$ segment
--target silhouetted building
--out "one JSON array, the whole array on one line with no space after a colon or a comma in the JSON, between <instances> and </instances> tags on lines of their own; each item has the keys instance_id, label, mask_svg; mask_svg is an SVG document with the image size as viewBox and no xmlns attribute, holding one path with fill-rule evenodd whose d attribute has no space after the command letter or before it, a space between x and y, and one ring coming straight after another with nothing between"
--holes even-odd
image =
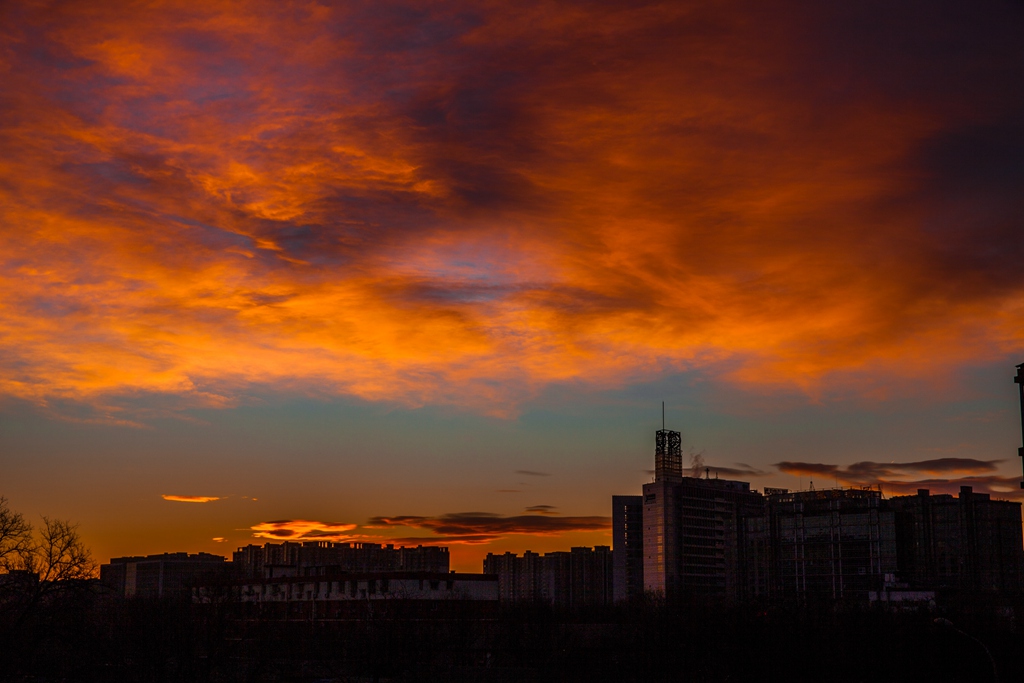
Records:
<instances>
[{"instance_id":1,"label":"silhouetted building","mask_svg":"<svg viewBox=\"0 0 1024 683\"><path fill-rule=\"evenodd\" d=\"M1022 435L1022 440L1024 440L1024 364L1020 364L1016 366L1017 373L1013 381L1018 385ZM1024 465L1024 444L1018 450L1018 454L1022 459L1022 465ZM1020 488L1024 489L1024 479L1020 484Z\"/></svg>"},{"instance_id":2,"label":"silhouetted building","mask_svg":"<svg viewBox=\"0 0 1024 683\"><path fill-rule=\"evenodd\" d=\"M588 547L573 547L570 552L571 592L570 605L599 605L610 604L613 600L613 551L607 546L596 546L592 549Z\"/></svg>"},{"instance_id":3,"label":"silhouetted building","mask_svg":"<svg viewBox=\"0 0 1024 683\"><path fill-rule=\"evenodd\" d=\"M633 574L642 576L643 590L673 598L688 594L733 599L741 598L748 593L744 517L762 513L764 499L745 482L686 476L682 475L681 438L679 432L663 429L656 432L655 481L644 486L642 500L642 570ZM630 531L626 526L631 520L628 508L616 506L613 499L613 538L626 538ZM622 594L636 596L639 591L626 585Z\"/></svg>"},{"instance_id":4,"label":"silhouetted building","mask_svg":"<svg viewBox=\"0 0 1024 683\"><path fill-rule=\"evenodd\" d=\"M599 605L608 604L612 601L612 550L606 546L597 546L593 548L581 547L572 548L569 552L560 551L540 555L527 550L522 557L508 551L502 555L488 554L484 561L484 574L497 576L498 582L498 593L502 602L543 602L565 606Z\"/></svg>"},{"instance_id":5,"label":"silhouetted building","mask_svg":"<svg viewBox=\"0 0 1024 683\"><path fill-rule=\"evenodd\" d=\"M233 563L239 576L246 578L274 578L280 576L303 576L321 574L331 571L364 572L400 572L421 571L447 574L450 565L448 548L431 546L399 547L369 543L339 543L320 541L299 542L285 542L278 544L268 543L263 546L250 545L237 549L233 556Z\"/></svg>"},{"instance_id":6,"label":"silhouetted building","mask_svg":"<svg viewBox=\"0 0 1024 683\"><path fill-rule=\"evenodd\" d=\"M1017 502L991 500L988 494L974 493L971 486L962 486L958 498L947 494L933 495L926 489L920 489L916 495L896 497L889 501L896 514L896 534L898 554L898 572L901 579L914 586L971 591L991 591L1010 594L1021 591L1024 574L1024 549L1022 545L1021 504Z\"/></svg>"},{"instance_id":7,"label":"silhouetted building","mask_svg":"<svg viewBox=\"0 0 1024 683\"><path fill-rule=\"evenodd\" d=\"M643 595L644 588L643 567L643 496L612 496L613 560L613 598L615 602L635 599Z\"/></svg>"},{"instance_id":8,"label":"silhouetted building","mask_svg":"<svg viewBox=\"0 0 1024 683\"><path fill-rule=\"evenodd\" d=\"M729 480L691 477L681 477L679 481L657 481L643 486L643 553L644 557L643 576L645 590L671 597L686 595L738 599L747 594L744 517L761 514L763 503L762 495L750 490L749 483Z\"/></svg>"},{"instance_id":9,"label":"silhouetted building","mask_svg":"<svg viewBox=\"0 0 1024 683\"><path fill-rule=\"evenodd\" d=\"M866 601L869 591L879 591L884 587L886 575L894 575L896 568L896 542L894 513L886 507L879 491L856 489L832 489L828 490L775 493L767 496L767 515L747 519L747 543L751 566L761 571L770 597L794 601L837 600Z\"/></svg>"},{"instance_id":10,"label":"silhouetted building","mask_svg":"<svg viewBox=\"0 0 1024 683\"><path fill-rule=\"evenodd\" d=\"M249 608L253 617L275 620L320 621L373 618L446 618L458 615L477 618L494 613L498 602L498 582L496 577L477 574L422 572L390 572L353 573L333 570L317 575L238 579L230 583L198 588L193 592L193 603L203 603L228 601Z\"/></svg>"},{"instance_id":11,"label":"silhouetted building","mask_svg":"<svg viewBox=\"0 0 1024 683\"><path fill-rule=\"evenodd\" d=\"M613 593L615 601L634 599L651 592L673 599L688 596L730 600L761 599L798 602L823 601L876 602L902 606L929 602L937 589L1014 594L1024 591L1024 555L1020 503L991 500L989 494L975 494L970 487L962 487L958 498L921 491L916 495L884 500L879 489L832 489L795 492L765 487L763 497L744 482L683 475L680 433L663 429L656 432L655 481L643 486L643 496L612 496L614 558ZM517 595L532 595L528 579L518 579L507 588Z\"/></svg>"},{"instance_id":12,"label":"silhouetted building","mask_svg":"<svg viewBox=\"0 0 1024 683\"><path fill-rule=\"evenodd\" d=\"M616 600L634 599L648 592L672 598L688 595L738 600L758 591L755 582L764 574L750 565L746 556L750 546L746 539L745 518L763 515L764 499L745 482L697 476L683 476L680 432L662 429L656 433L655 464L655 481L643 486L643 496L613 496L612 518L615 553L614 593Z\"/></svg>"},{"instance_id":13,"label":"silhouetted building","mask_svg":"<svg viewBox=\"0 0 1024 683\"><path fill-rule=\"evenodd\" d=\"M182 552L156 555L113 558L108 564L100 565L100 581L117 594L126 597L156 598L169 597L188 597L196 584L211 575L224 576L230 566L224 557L206 553L190 554Z\"/></svg>"}]
</instances>

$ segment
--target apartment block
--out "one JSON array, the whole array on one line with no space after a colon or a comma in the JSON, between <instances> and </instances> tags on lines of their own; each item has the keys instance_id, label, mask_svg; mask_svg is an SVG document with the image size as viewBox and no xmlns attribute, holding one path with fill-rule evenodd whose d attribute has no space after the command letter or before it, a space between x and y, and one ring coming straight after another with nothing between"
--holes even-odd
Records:
<instances>
[{"instance_id":1,"label":"apartment block","mask_svg":"<svg viewBox=\"0 0 1024 683\"><path fill-rule=\"evenodd\" d=\"M919 489L917 495L894 497L889 502L896 516L897 565L900 578L911 585L938 589L980 592L1016 593L1024 589L1024 546L1022 542L1021 503L991 499L989 494L975 493L971 486L962 486L958 496L946 494L932 495L928 489Z\"/></svg>"},{"instance_id":2,"label":"apartment block","mask_svg":"<svg viewBox=\"0 0 1024 683\"><path fill-rule=\"evenodd\" d=\"M563 551L548 553L541 555L528 551L521 556L509 552L499 555L489 553L485 559L483 567L484 574L496 576L498 581L498 593L502 602L543 602L563 606L602 605L611 603L613 580L612 576L613 552L608 546L576 547L567 552Z\"/></svg>"}]
</instances>

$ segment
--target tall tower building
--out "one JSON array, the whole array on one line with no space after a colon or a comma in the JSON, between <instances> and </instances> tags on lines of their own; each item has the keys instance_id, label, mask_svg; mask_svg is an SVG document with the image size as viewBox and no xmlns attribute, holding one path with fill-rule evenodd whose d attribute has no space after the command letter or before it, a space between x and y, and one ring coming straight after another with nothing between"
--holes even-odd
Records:
<instances>
[{"instance_id":1,"label":"tall tower building","mask_svg":"<svg viewBox=\"0 0 1024 683\"><path fill-rule=\"evenodd\" d=\"M746 593L744 546L745 529L743 521L744 516L762 514L763 498L756 492L751 491L748 483L729 480L682 476L681 436L679 432L663 429L656 432L655 465L655 481L643 486L643 590L673 598L686 595L737 599Z\"/></svg>"},{"instance_id":2,"label":"tall tower building","mask_svg":"<svg viewBox=\"0 0 1024 683\"><path fill-rule=\"evenodd\" d=\"M618 495L612 497L612 517L613 539L612 555L613 569L613 598L616 603L642 597L644 590L643 567L644 560L643 549L643 497L639 495Z\"/></svg>"},{"instance_id":3,"label":"tall tower building","mask_svg":"<svg viewBox=\"0 0 1024 683\"><path fill-rule=\"evenodd\" d=\"M676 591L678 580L680 528L680 511L677 498L682 478L681 432L663 429L656 432L655 465L655 481L643 486L643 566L644 590L667 595Z\"/></svg>"},{"instance_id":4,"label":"tall tower building","mask_svg":"<svg viewBox=\"0 0 1024 683\"><path fill-rule=\"evenodd\" d=\"M656 432L655 469L655 482L665 481L679 483L682 478L682 461L681 434L677 431L663 429Z\"/></svg>"}]
</instances>

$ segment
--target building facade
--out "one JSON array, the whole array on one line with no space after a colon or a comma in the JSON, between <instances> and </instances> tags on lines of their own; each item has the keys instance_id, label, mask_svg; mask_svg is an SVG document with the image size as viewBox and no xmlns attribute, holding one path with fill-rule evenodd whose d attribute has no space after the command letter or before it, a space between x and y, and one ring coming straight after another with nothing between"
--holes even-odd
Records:
<instances>
[{"instance_id":1,"label":"building facade","mask_svg":"<svg viewBox=\"0 0 1024 683\"><path fill-rule=\"evenodd\" d=\"M896 534L898 554L898 572L900 579L911 585L938 589L981 592L1016 593L1024 589L1024 547L1021 524L1021 504L1016 502L992 500L988 494L974 493L972 487L963 486L956 497L947 494L933 495L926 489L919 489L917 495L896 497L889 501L896 515Z\"/></svg>"},{"instance_id":2,"label":"building facade","mask_svg":"<svg viewBox=\"0 0 1024 683\"><path fill-rule=\"evenodd\" d=\"M747 520L748 557L752 571L760 574L757 584L760 595L773 599L800 602L825 600L832 601L866 601L870 591L879 591L885 586L886 577L896 573L896 550L895 517L877 490L849 489L830 489L821 491L779 492L768 495L764 515Z\"/></svg>"},{"instance_id":3,"label":"building facade","mask_svg":"<svg viewBox=\"0 0 1024 683\"><path fill-rule=\"evenodd\" d=\"M618 559L616 578L622 577L622 585L615 589L616 599L630 599L646 593L675 599L686 595L737 600L750 594L746 554L746 518L763 514L764 499L745 482L697 476L683 476L680 433L663 429L656 432L655 481L644 485L642 497L623 496L613 497L613 540L629 550L629 555ZM638 521L642 533L635 533Z\"/></svg>"},{"instance_id":4,"label":"building facade","mask_svg":"<svg viewBox=\"0 0 1024 683\"><path fill-rule=\"evenodd\" d=\"M567 552L561 551L541 555L528 551L521 556L509 552L499 555L489 553L485 559L483 567L484 574L497 577L499 598L504 602L543 602L566 607L610 604L613 597L613 554L611 548L604 546L590 547L576 547Z\"/></svg>"},{"instance_id":5,"label":"building facade","mask_svg":"<svg viewBox=\"0 0 1024 683\"><path fill-rule=\"evenodd\" d=\"M763 513L763 498L745 482L712 478L680 477L678 481L665 480L643 485L643 580L646 591L672 598L686 595L740 600L747 595L746 528L743 520Z\"/></svg>"},{"instance_id":6,"label":"building facade","mask_svg":"<svg viewBox=\"0 0 1024 683\"><path fill-rule=\"evenodd\" d=\"M644 590L643 495L612 496L612 516L613 538L612 552L613 572L613 601L618 602L635 599L642 597Z\"/></svg>"},{"instance_id":7,"label":"building facade","mask_svg":"<svg viewBox=\"0 0 1024 683\"><path fill-rule=\"evenodd\" d=\"M228 596L223 585L196 588L193 592L193 602L203 604L222 601L226 598L232 603L248 609L248 615L262 619L278 620L321 621L376 618L449 618L455 616L478 618L493 614L498 604L498 582L496 577L477 574L418 572L384 572L356 573L329 571L315 576L281 576L262 578L237 579L227 586Z\"/></svg>"},{"instance_id":8,"label":"building facade","mask_svg":"<svg viewBox=\"0 0 1024 683\"><path fill-rule=\"evenodd\" d=\"M241 547L233 555L233 564L237 575L245 578L273 578L279 576L303 576L332 571L365 572L423 572L448 573L450 565L448 548L433 546L400 547L370 543L340 543L319 541L271 543Z\"/></svg>"},{"instance_id":9,"label":"building facade","mask_svg":"<svg viewBox=\"0 0 1024 683\"><path fill-rule=\"evenodd\" d=\"M116 594L124 597L155 598L188 598L193 587L211 576L225 577L230 567L225 557L204 553L190 554L182 552L156 555L114 558L100 567L100 581Z\"/></svg>"}]
</instances>

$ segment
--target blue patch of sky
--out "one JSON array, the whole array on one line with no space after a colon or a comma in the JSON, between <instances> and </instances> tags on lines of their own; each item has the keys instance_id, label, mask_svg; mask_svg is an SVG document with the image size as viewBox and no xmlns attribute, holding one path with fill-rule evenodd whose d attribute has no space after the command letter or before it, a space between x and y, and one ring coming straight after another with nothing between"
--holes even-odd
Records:
<instances>
[{"instance_id":1,"label":"blue patch of sky","mask_svg":"<svg viewBox=\"0 0 1024 683\"><path fill-rule=\"evenodd\" d=\"M416 293L418 299L433 301L440 303L468 303L493 301L505 298L514 288L506 286L477 285L457 280L446 281L440 280L417 288Z\"/></svg>"},{"instance_id":2,"label":"blue patch of sky","mask_svg":"<svg viewBox=\"0 0 1024 683\"><path fill-rule=\"evenodd\" d=\"M568 410L611 420L609 412L623 419L621 425L641 425L651 433L661 425L661 400L666 402L666 427L683 432L684 447L705 451L707 464L729 466L740 461L770 470L770 463L786 460L848 464L859 460L908 461L950 456L988 459L1014 456L1020 432L1011 370L1004 363L981 366L968 372L981 383L975 390L968 387L939 400L933 395L868 402L859 397L820 402L798 392L768 399L755 386L750 393L740 385L717 380L707 372L666 373L654 381L636 382L620 388L596 391L583 385L552 385L534 402L537 410L564 418Z\"/></svg>"}]
</instances>

